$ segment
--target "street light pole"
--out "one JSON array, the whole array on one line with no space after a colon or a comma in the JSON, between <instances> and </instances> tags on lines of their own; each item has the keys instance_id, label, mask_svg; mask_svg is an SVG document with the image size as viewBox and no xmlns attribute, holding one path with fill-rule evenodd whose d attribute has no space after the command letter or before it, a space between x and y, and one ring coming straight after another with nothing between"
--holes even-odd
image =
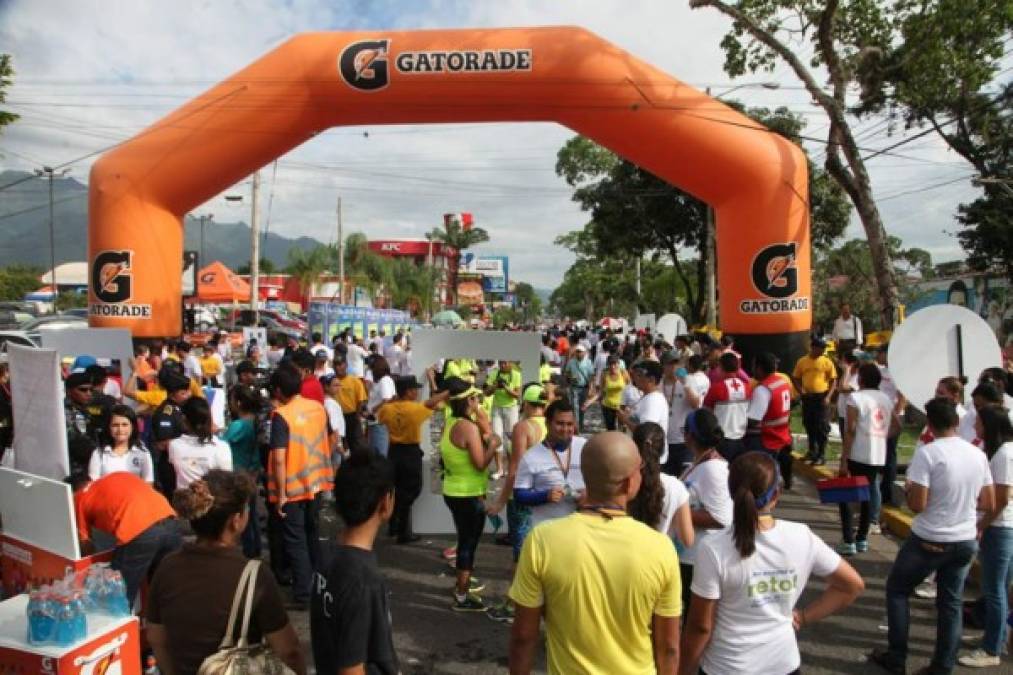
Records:
<instances>
[{"instance_id":1,"label":"street light pole","mask_svg":"<svg viewBox=\"0 0 1013 675\"><path fill-rule=\"evenodd\" d=\"M48 166L43 166L43 169L35 169L35 174L40 177L45 177L49 182L48 190L49 198L49 223L50 255L51 267L50 278L53 291L53 310L56 311L56 302L58 298L58 288L56 274L55 233L54 208L54 192L53 181L55 177L61 177L66 176L70 169L65 169L61 171L57 171Z\"/></svg>"},{"instance_id":2,"label":"street light pole","mask_svg":"<svg viewBox=\"0 0 1013 675\"><path fill-rule=\"evenodd\" d=\"M340 195L337 199L337 226L338 248L338 274L339 304L345 305L345 260L343 231L342 208L342 201Z\"/></svg>"}]
</instances>

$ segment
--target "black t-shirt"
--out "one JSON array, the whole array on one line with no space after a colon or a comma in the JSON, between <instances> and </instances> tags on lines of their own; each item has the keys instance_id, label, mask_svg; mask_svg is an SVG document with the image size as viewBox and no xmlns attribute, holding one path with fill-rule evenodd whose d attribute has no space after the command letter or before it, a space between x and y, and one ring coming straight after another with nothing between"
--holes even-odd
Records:
<instances>
[{"instance_id":1,"label":"black t-shirt","mask_svg":"<svg viewBox=\"0 0 1013 675\"><path fill-rule=\"evenodd\" d=\"M317 672L329 674L364 663L367 675L396 675L399 671L398 659L394 650L387 590L373 552L343 545L335 547L328 565L315 573L310 608L312 649Z\"/></svg>"},{"instance_id":2,"label":"black t-shirt","mask_svg":"<svg viewBox=\"0 0 1013 675\"><path fill-rule=\"evenodd\" d=\"M182 413L179 407L168 401L164 401L152 414L152 438L156 441L172 440L181 436L183 431L183 420Z\"/></svg>"}]
</instances>

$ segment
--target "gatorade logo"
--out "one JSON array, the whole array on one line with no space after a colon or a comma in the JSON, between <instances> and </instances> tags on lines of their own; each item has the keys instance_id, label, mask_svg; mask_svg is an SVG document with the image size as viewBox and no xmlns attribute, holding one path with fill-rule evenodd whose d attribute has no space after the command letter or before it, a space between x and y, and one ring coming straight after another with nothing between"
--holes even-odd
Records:
<instances>
[{"instance_id":1,"label":"gatorade logo","mask_svg":"<svg viewBox=\"0 0 1013 675\"><path fill-rule=\"evenodd\" d=\"M796 262L797 252L797 242L791 242L780 244L772 244L761 250L754 258L751 268L751 277L755 288L764 295L771 298L781 299L790 297L798 293L798 274Z\"/></svg>"},{"instance_id":2,"label":"gatorade logo","mask_svg":"<svg viewBox=\"0 0 1013 675\"><path fill-rule=\"evenodd\" d=\"M390 39L369 41L360 41L347 46L341 53L338 63L341 76L349 86L364 91L375 91L385 88L389 83L389 69L388 58Z\"/></svg>"},{"instance_id":3,"label":"gatorade logo","mask_svg":"<svg viewBox=\"0 0 1013 675\"><path fill-rule=\"evenodd\" d=\"M132 294L131 260L133 251L128 250L104 251L97 254L92 265L92 288L95 295L99 300L105 303L120 303L129 300Z\"/></svg>"}]
</instances>

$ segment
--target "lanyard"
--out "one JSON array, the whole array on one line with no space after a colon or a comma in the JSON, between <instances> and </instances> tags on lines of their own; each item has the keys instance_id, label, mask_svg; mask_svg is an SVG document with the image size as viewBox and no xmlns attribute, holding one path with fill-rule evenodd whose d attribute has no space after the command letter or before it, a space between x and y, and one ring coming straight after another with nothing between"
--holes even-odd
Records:
<instances>
[{"instance_id":1,"label":"lanyard","mask_svg":"<svg viewBox=\"0 0 1013 675\"><path fill-rule=\"evenodd\" d=\"M572 455L571 452L572 446L568 446L566 452L566 464L565 469L558 456L558 452L553 448L547 445L546 446L550 451L550 452L557 466L560 470L563 476L564 480L567 480L571 464Z\"/></svg>"},{"instance_id":2,"label":"lanyard","mask_svg":"<svg viewBox=\"0 0 1013 675\"><path fill-rule=\"evenodd\" d=\"M698 466L711 460L720 458L720 454L716 450L712 449L696 461L683 473L682 479L685 480Z\"/></svg>"}]
</instances>

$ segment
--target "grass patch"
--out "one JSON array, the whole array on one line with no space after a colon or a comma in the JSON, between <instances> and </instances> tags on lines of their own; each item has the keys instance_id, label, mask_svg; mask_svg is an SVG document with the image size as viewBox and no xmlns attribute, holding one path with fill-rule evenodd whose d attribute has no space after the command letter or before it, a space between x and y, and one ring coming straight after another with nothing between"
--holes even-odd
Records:
<instances>
[{"instance_id":1,"label":"grass patch","mask_svg":"<svg viewBox=\"0 0 1013 675\"><path fill-rule=\"evenodd\" d=\"M909 463L915 449L920 429L908 426L903 426L898 444L898 464L903 465ZM790 422L790 429L793 434L805 435L805 431L800 407L792 411ZM827 445L826 456L827 461L838 461L841 454L842 447L840 442L831 440Z\"/></svg>"}]
</instances>

